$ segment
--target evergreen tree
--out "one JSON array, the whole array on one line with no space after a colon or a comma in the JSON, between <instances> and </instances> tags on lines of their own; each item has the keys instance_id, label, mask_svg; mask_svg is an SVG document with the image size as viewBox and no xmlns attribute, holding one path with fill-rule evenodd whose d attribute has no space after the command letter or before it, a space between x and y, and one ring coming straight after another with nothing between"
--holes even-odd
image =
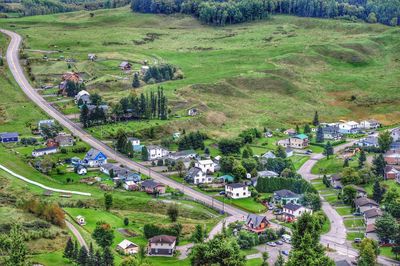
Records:
<instances>
[{"instance_id":1,"label":"evergreen tree","mask_svg":"<svg viewBox=\"0 0 400 266\"><path fill-rule=\"evenodd\" d=\"M77 259L77 263L80 265L86 265L88 261L88 252L85 246L82 246L80 250L79 251L78 257Z\"/></svg>"},{"instance_id":2,"label":"evergreen tree","mask_svg":"<svg viewBox=\"0 0 400 266\"><path fill-rule=\"evenodd\" d=\"M109 247L105 247L103 250L103 255L102 260L103 264L101 265L108 266L114 266L114 258L112 253Z\"/></svg>"},{"instance_id":3,"label":"evergreen tree","mask_svg":"<svg viewBox=\"0 0 400 266\"><path fill-rule=\"evenodd\" d=\"M97 250L94 257L94 261L96 266L101 265L103 265L103 261L102 256L99 250Z\"/></svg>"},{"instance_id":4,"label":"evergreen tree","mask_svg":"<svg viewBox=\"0 0 400 266\"><path fill-rule=\"evenodd\" d=\"M195 230L192 237L194 242L197 243L202 243L204 241L204 237L202 227L199 223L197 226L196 224Z\"/></svg>"},{"instance_id":5,"label":"evergreen tree","mask_svg":"<svg viewBox=\"0 0 400 266\"><path fill-rule=\"evenodd\" d=\"M133 78L132 87L135 88L139 88L140 86L139 76L137 72L135 72Z\"/></svg>"},{"instance_id":6,"label":"evergreen tree","mask_svg":"<svg viewBox=\"0 0 400 266\"><path fill-rule=\"evenodd\" d=\"M269 255L267 251L263 252L262 253L262 261L263 259L262 264L262 266L267 266L269 265L268 262Z\"/></svg>"},{"instance_id":7,"label":"evergreen tree","mask_svg":"<svg viewBox=\"0 0 400 266\"><path fill-rule=\"evenodd\" d=\"M381 152L385 153L385 152L389 150L390 146L393 141L393 139L389 131L385 131L381 133L380 133L378 138L378 142Z\"/></svg>"},{"instance_id":8,"label":"evergreen tree","mask_svg":"<svg viewBox=\"0 0 400 266\"><path fill-rule=\"evenodd\" d=\"M328 178L324 173L323 178L323 183L328 189L330 187L330 183Z\"/></svg>"},{"instance_id":9,"label":"evergreen tree","mask_svg":"<svg viewBox=\"0 0 400 266\"><path fill-rule=\"evenodd\" d=\"M285 265L285 261L280 251L279 254L276 261L275 260L274 266L283 266Z\"/></svg>"},{"instance_id":10,"label":"evergreen tree","mask_svg":"<svg viewBox=\"0 0 400 266\"><path fill-rule=\"evenodd\" d=\"M8 240L8 246L6 249L6 253L7 257L6 261L6 265L19 266L23 266L29 264L27 257L28 252L25 244L24 239L22 228L19 224L14 224L11 229Z\"/></svg>"},{"instance_id":11,"label":"evergreen tree","mask_svg":"<svg viewBox=\"0 0 400 266\"><path fill-rule=\"evenodd\" d=\"M305 124L303 132L305 133L303 134L310 134L311 133L311 129L309 125L310 124Z\"/></svg>"},{"instance_id":12,"label":"evergreen tree","mask_svg":"<svg viewBox=\"0 0 400 266\"><path fill-rule=\"evenodd\" d=\"M315 126L318 126L319 124L319 118L318 111L315 111L315 112L312 124Z\"/></svg>"},{"instance_id":13,"label":"evergreen tree","mask_svg":"<svg viewBox=\"0 0 400 266\"><path fill-rule=\"evenodd\" d=\"M334 153L333 147L332 146L330 142L331 141L328 141L325 146L324 149L324 153L327 157L327 159L329 159L331 155L335 154Z\"/></svg>"},{"instance_id":14,"label":"evergreen tree","mask_svg":"<svg viewBox=\"0 0 400 266\"><path fill-rule=\"evenodd\" d=\"M358 159L359 165L359 167L360 169L364 167L366 160L366 155L364 150L362 149L361 148L360 154Z\"/></svg>"},{"instance_id":15,"label":"evergreen tree","mask_svg":"<svg viewBox=\"0 0 400 266\"><path fill-rule=\"evenodd\" d=\"M376 179L373 187L373 198L376 202L380 203L382 201L384 192L383 189L380 184L378 179Z\"/></svg>"},{"instance_id":16,"label":"evergreen tree","mask_svg":"<svg viewBox=\"0 0 400 266\"><path fill-rule=\"evenodd\" d=\"M361 243L360 248L358 260L357 266L373 266L377 265L377 251L374 242L374 240L366 238L364 238Z\"/></svg>"},{"instance_id":17,"label":"evergreen tree","mask_svg":"<svg viewBox=\"0 0 400 266\"><path fill-rule=\"evenodd\" d=\"M384 158L382 154L377 155L379 156L374 157L373 162L373 172L378 176L384 177L385 170L386 164L386 160L385 162Z\"/></svg>"},{"instance_id":18,"label":"evergreen tree","mask_svg":"<svg viewBox=\"0 0 400 266\"><path fill-rule=\"evenodd\" d=\"M89 119L89 110L85 103L81 108L80 113L80 122L82 123L83 127L87 128L90 124Z\"/></svg>"},{"instance_id":19,"label":"evergreen tree","mask_svg":"<svg viewBox=\"0 0 400 266\"><path fill-rule=\"evenodd\" d=\"M79 252L80 247L79 249L79 245L77 241L78 240L75 240L74 245L73 255L72 259L75 260L79 259L78 258Z\"/></svg>"},{"instance_id":20,"label":"evergreen tree","mask_svg":"<svg viewBox=\"0 0 400 266\"><path fill-rule=\"evenodd\" d=\"M278 145L275 151L276 158L277 157L284 159L287 157L286 150L283 146L279 145Z\"/></svg>"},{"instance_id":21,"label":"evergreen tree","mask_svg":"<svg viewBox=\"0 0 400 266\"><path fill-rule=\"evenodd\" d=\"M109 211L113 204L113 199L112 194L108 193L105 193L104 196L104 204L107 211Z\"/></svg>"},{"instance_id":22,"label":"evergreen tree","mask_svg":"<svg viewBox=\"0 0 400 266\"><path fill-rule=\"evenodd\" d=\"M68 238L66 246L64 250L64 254L63 255L65 258L72 259L74 255L74 246L73 242L71 238Z\"/></svg>"},{"instance_id":23,"label":"evergreen tree","mask_svg":"<svg viewBox=\"0 0 400 266\"><path fill-rule=\"evenodd\" d=\"M167 210L167 213L171 221L172 222L176 222L179 215L179 210L177 205L175 204L171 204Z\"/></svg>"},{"instance_id":24,"label":"evergreen tree","mask_svg":"<svg viewBox=\"0 0 400 266\"><path fill-rule=\"evenodd\" d=\"M349 167L349 159L347 158L344 159L343 168L345 168Z\"/></svg>"},{"instance_id":25,"label":"evergreen tree","mask_svg":"<svg viewBox=\"0 0 400 266\"><path fill-rule=\"evenodd\" d=\"M316 141L317 143L321 143L324 142L324 137L323 130L321 126L318 126L317 131L316 137Z\"/></svg>"},{"instance_id":26,"label":"evergreen tree","mask_svg":"<svg viewBox=\"0 0 400 266\"><path fill-rule=\"evenodd\" d=\"M249 154L248 150L246 149L244 149L242 153L242 158L245 159L250 157Z\"/></svg>"},{"instance_id":27,"label":"evergreen tree","mask_svg":"<svg viewBox=\"0 0 400 266\"><path fill-rule=\"evenodd\" d=\"M300 130L299 126L300 125L296 124L296 133L299 134L301 133Z\"/></svg>"},{"instance_id":28,"label":"evergreen tree","mask_svg":"<svg viewBox=\"0 0 400 266\"><path fill-rule=\"evenodd\" d=\"M87 266L97 266L96 263L96 259L94 250L92 242L90 242L88 256Z\"/></svg>"},{"instance_id":29,"label":"evergreen tree","mask_svg":"<svg viewBox=\"0 0 400 266\"><path fill-rule=\"evenodd\" d=\"M149 160L149 156L147 148L144 146L143 145L141 153L141 157L143 161L147 161Z\"/></svg>"}]
</instances>

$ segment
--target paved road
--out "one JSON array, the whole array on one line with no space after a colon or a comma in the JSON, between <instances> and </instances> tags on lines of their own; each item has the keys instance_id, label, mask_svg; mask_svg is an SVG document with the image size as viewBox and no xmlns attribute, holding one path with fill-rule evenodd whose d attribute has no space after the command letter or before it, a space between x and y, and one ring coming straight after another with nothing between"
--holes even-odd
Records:
<instances>
[{"instance_id":1,"label":"paved road","mask_svg":"<svg viewBox=\"0 0 400 266\"><path fill-rule=\"evenodd\" d=\"M2 165L0 165L0 169L19 179L31 184L42 188L48 190L61 193L72 194L87 196L91 196L91 193L82 192L66 190L58 189L49 187L35 181L31 180L16 173Z\"/></svg>"},{"instance_id":2,"label":"paved road","mask_svg":"<svg viewBox=\"0 0 400 266\"><path fill-rule=\"evenodd\" d=\"M147 175L156 180L175 189L179 189L189 196L197 200L220 210L222 210L231 215L240 215L245 216L248 214L241 210L216 200L209 196L185 186L159 173L157 173L148 168L133 161L121 154L115 151L110 147L93 137L73 122L66 117L47 102L30 84L26 78L22 67L19 61L19 50L22 40L21 36L11 31L0 29L1 32L9 36L11 40L7 50L7 63L16 81L27 96L50 116L59 122L59 123L92 147L101 151L107 156L125 165L129 168Z\"/></svg>"},{"instance_id":3,"label":"paved road","mask_svg":"<svg viewBox=\"0 0 400 266\"><path fill-rule=\"evenodd\" d=\"M65 220L66 225L68 228L74 235L81 246L85 246L87 250L89 249L87 244L84 239L80 233L75 227L72 223L67 220Z\"/></svg>"}]
</instances>

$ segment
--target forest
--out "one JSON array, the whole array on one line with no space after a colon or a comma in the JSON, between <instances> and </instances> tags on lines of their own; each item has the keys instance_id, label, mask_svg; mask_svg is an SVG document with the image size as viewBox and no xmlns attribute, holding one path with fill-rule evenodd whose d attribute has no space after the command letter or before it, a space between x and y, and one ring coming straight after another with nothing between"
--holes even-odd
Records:
<instances>
[{"instance_id":1,"label":"forest","mask_svg":"<svg viewBox=\"0 0 400 266\"><path fill-rule=\"evenodd\" d=\"M268 18L272 14L290 14L305 17L336 18L351 20L362 20L371 23L380 23L388 25L395 26L400 24L400 0L297 0L204 0L132 0L131 5L132 11L146 13L160 13L164 14L181 13L193 15L199 19L202 23L221 26Z\"/></svg>"}]
</instances>

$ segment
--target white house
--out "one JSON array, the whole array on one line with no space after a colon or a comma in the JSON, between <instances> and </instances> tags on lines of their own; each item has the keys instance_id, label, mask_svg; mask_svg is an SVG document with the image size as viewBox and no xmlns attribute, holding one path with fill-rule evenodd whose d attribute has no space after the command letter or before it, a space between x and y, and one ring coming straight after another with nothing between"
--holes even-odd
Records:
<instances>
[{"instance_id":1,"label":"white house","mask_svg":"<svg viewBox=\"0 0 400 266\"><path fill-rule=\"evenodd\" d=\"M86 91L86 90L82 90L80 91L76 94L74 98L74 102L77 104L82 97L85 96L90 96L89 92ZM85 104L89 103L87 102L87 101L83 103Z\"/></svg>"},{"instance_id":2,"label":"white house","mask_svg":"<svg viewBox=\"0 0 400 266\"><path fill-rule=\"evenodd\" d=\"M76 173L80 175L84 175L87 174L87 168L81 165L79 165L78 167L77 165L76 172Z\"/></svg>"},{"instance_id":3,"label":"white house","mask_svg":"<svg viewBox=\"0 0 400 266\"><path fill-rule=\"evenodd\" d=\"M211 176L207 176L200 168L196 167L192 167L188 172L186 176L185 175L185 179L188 183L199 184L211 183L212 182L212 178Z\"/></svg>"},{"instance_id":4,"label":"white house","mask_svg":"<svg viewBox=\"0 0 400 266\"><path fill-rule=\"evenodd\" d=\"M81 226L86 224L85 219L83 216L79 215L76 217L76 221L80 226L81 224Z\"/></svg>"},{"instance_id":5,"label":"white house","mask_svg":"<svg viewBox=\"0 0 400 266\"><path fill-rule=\"evenodd\" d=\"M391 137L392 137L394 142L400 141L400 128L394 128L391 132Z\"/></svg>"},{"instance_id":6,"label":"white house","mask_svg":"<svg viewBox=\"0 0 400 266\"><path fill-rule=\"evenodd\" d=\"M361 197L354 200L355 207L357 212L363 214L370 209L379 208L379 204L377 203L373 200L366 197Z\"/></svg>"},{"instance_id":7,"label":"white house","mask_svg":"<svg viewBox=\"0 0 400 266\"><path fill-rule=\"evenodd\" d=\"M369 119L371 120L365 120L360 122L360 128L365 129L376 129L380 127L380 125L379 121L378 121L374 119Z\"/></svg>"},{"instance_id":8,"label":"white house","mask_svg":"<svg viewBox=\"0 0 400 266\"><path fill-rule=\"evenodd\" d=\"M195 163L195 167L197 167L201 169L204 173L214 173L215 169L215 163L211 160L200 160Z\"/></svg>"},{"instance_id":9,"label":"white house","mask_svg":"<svg viewBox=\"0 0 400 266\"><path fill-rule=\"evenodd\" d=\"M170 153L168 150L163 148L159 146L153 145L150 145L146 146L148 153L148 160L154 160L162 158L166 156Z\"/></svg>"},{"instance_id":10,"label":"white house","mask_svg":"<svg viewBox=\"0 0 400 266\"><path fill-rule=\"evenodd\" d=\"M132 255L138 253L139 248L138 245L137 245L130 241L126 239L125 239L117 245L116 249L122 252L126 255Z\"/></svg>"},{"instance_id":11,"label":"white house","mask_svg":"<svg viewBox=\"0 0 400 266\"><path fill-rule=\"evenodd\" d=\"M36 149L32 151L32 156L34 157L38 157L50 154L57 153L58 151L57 147L48 147L46 148Z\"/></svg>"},{"instance_id":12,"label":"white house","mask_svg":"<svg viewBox=\"0 0 400 266\"><path fill-rule=\"evenodd\" d=\"M149 239L148 248L147 248L149 257L154 255L159 256L171 256L175 253L176 247L176 237L172 236L164 235L158 235L160 236L155 236Z\"/></svg>"},{"instance_id":13,"label":"white house","mask_svg":"<svg viewBox=\"0 0 400 266\"><path fill-rule=\"evenodd\" d=\"M234 183L232 184L226 184L225 187L225 195L230 198L234 199L247 198L251 196L251 193L248 188L248 185L247 185L243 183Z\"/></svg>"},{"instance_id":14,"label":"white house","mask_svg":"<svg viewBox=\"0 0 400 266\"><path fill-rule=\"evenodd\" d=\"M347 121L349 122L340 123L339 126L339 132L343 134L347 134L356 133L358 130L360 126L360 124L354 121Z\"/></svg>"},{"instance_id":15,"label":"white house","mask_svg":"<svg viewBox=\"0 0 400 266\"><path fill-rule=\"evenodd\" d=\"M364 213L364 221L365 225L374 224L375 224L377 218L381 217L383 215L382 211L378 208L371 208L373 209L366 210Z\"/></svg>"},{"instance_id":16,"label":"white house","mask_svg":"<svg viewBox=\"0 0 400 266\"><path fill-rule=\"evenodd\" d=\"M312 210L303 206L297 204L291 203L287 203L289 204L284 205L282 214L285 221L290 222L294 221L300 216L304 213L309 212L307 213L312 213Z\"/></svg>"},{"instance_id":17,"label":"white house","mask_svg":"<svg viewBox=\"0 0 400 266\"><path fill-rule=\"evenodd\" d=\"M374 136L368 136L368 137L360 139L356 144L361 147L379 147L378 137Z\"/></svg>"},{"instance_id":18,"label":"white house","mask_svg":"<svg viewBox=\"0 0 400 266\"><path fill-rule=\"evenodd\" d=\"M105 154L98 150L93 148L91 148L86 154L84 159L82 160L82 164L89 167L99 167L103 165L103 164L107 164L107 157Z\"/></svg>"},{"instance_id":19,"label":"white house","mask_svg":"<svg viewBox=\"0 0 400 266\"><path fill-rule=\"evenodd\" d=\"M141 145L140 139L131 137L127 139L129 140L127 141L130 141L132 146L137 146Z\"/></svg>"}]
</instances>

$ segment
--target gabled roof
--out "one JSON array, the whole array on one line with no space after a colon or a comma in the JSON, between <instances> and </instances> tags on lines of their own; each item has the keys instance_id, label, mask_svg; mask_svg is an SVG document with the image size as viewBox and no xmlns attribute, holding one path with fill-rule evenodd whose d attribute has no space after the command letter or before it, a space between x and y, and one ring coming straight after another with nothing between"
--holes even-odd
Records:
<instances>
[{"instance_id":1,"label":"gabled roof","mask_svg":"<svg viewBox=\"0 0 400 266\"><path fill-rule=\"evenodd\" d=\"M376 231L375 226L375 224L368 224L366 227L366 233L374 233Z\"/></svg>"},{"instance_id":2,"label":"gabled roof","mask_svg":"<svg viewBox=\"0 0 400 266\"><path fill-rule=\"evenodd\" d=\"M264 158L268 158L266 159L270 158L272 159L276 158L276 156L272 151L268 151L268 152L261 156Z\"/></svg>"},{"instance_id":3,"label":"gabled roof","mask_svg":"<svg viewBox=\"0 0 400 266\"><path fill-rule=\"evenodd\" d=\"M255 227L259 227L261 223L265 220L267 220L266 216L261 216L254 214L248 214L246 221L246 224L252 223L252 226Z\"/></svg>"},{"instance_id":4,"label":"gabled roof","mask_svg":"<svg viewBox=\"0 0 400 266\"><path fill-rule=\"evenodd\" d=\"M378 217L383 215L382 211L378 208L375 208L367 210L364 212L364 217L367 218L371 218Z\"/></svg>"},{"instance_id":5,"label":"gabled roof","mask_svg":"<svg viewBox=\"0 0 400 266\"><path fill-rule=\"evenodd\" d=\"M197 163L199 163L201 165L213 164L215 163L211 160L198 160Z\"/></svg>"},{"instance_id":6,"label":"gabled roof","mask_svg":"<svg viewBox=\"0 0 400 266\"><path fill-rule=\"evenodd\" d=\"M229 184L225 185L228 187L237 188L242 188L247 187L247 184L243 183L234 183L233 184Z\"/></svg>"},{"instance_id":7,"label":"gabled roof","mask_svg":"<svg viewBox=\"0 0 400 266\"><path fill-rule=\"evenodd\" d=\"M366 190L361 187L354 185L349 185L352 187L358 192L360 192L366 194L367 194Z\"/></svg>"},{"instance_id":8,"label":"gabled roof","mask_svg":"<svg viewBox=\"0 0 400 266\"><path fill-rule=\"evenodd\" d=\"M126 239L125 239L117 245L119 248L120 246L120 248L125 250L125 249L134 247L138 247L137 245L130 241Z\"/></svg>"},{"instance_id":9,"label":"gabled roof","mask_svg":"<svg viewBox=\"0 0 400 266\"><path fill-rule=\"evenodd\" d=\"M341 176L337 174L333 174L330 176L331 180L336 181L340 181L341 180Z\"/></svg>"},{"instance_id":10,"label":"gabled roof","mask_svg":"<svg viewBox=\"0 0 400 266\"><path fill-rule=\"evenodd\" d=\"M164 186L163 184L153 181L155 180L149 179L148 180L144 180L141 184L142 187L147 188L153 189L159 186Z\"/></svg>"},{"instance_id":11,"label":"gabled roof","mask_svg":"<svg viewBox=\"0 0 400 266\"><path fill-rule=\"evenodd\" d=\"M355 202L355 206L360 206L371 205L378 206L380 205L373 200L365 197L362 197L360 198L355 199L354 204Z\"/></svg>"},{"instance_id":12,"label":"gabled roof","mask_svg":"<svg viewBox=\"0 0 400 266\"><path fill-rule=\"evenodd\" d=\"M176 237L174 236L162 235L158 235L160 236L155 236L149 239L149 243L164 243L171 244L175 242L176 242Z\"/></svg>"},{"instance_id":13,"label":"gabled roof","mask_svg":"<svg viewBox=\"0 0 400 266\"><path fill-rule=\"evenodd\" d=\"M308 136L305 134L296 134L298 135L294 136L294 138L303 139L301 140L308 139Z\"/></svg>"},{"instance_id":14,"label":"gabled roof","mask_svg":"<svg viewBox=\"0 0 400 266\"><path fill-rule=\"evenodd\" d=\"M274 195L278 197L285 198L296 198L300 197L300 195L293 192L289 190L285 189L281 190L279 190L274 192Z\"/></svg>"},{"instance_id":15,"label":"gabled roof","mask_svg":"<svg viewBox=\"0 0 400 266\"><path fill-rule=\"evenodd\" d=\"M199 172L203 172L202 171L200 168L196 167L192 167L192 169L191 167L187 174L187 177L192 178L194 178Z\"/></svg>"},{"instance_id":16,"label":"gabled roof","mask_svg":"<svg viewBox=\"0 0 400 266\"><path fill-rule=\"evenodd\" d=\"M288 203L282 207L285 209L288 209L292 211L295 211L301 208L303 206L296 204L292 203Z\"/></svg>"},{"instance_id":17,"label":"gabled roof","mask_svg":"<svg viewBox=\"0 0 400 266\"><path fill-rule=\"evenodd\" d=\"M126 67L124 66L132 65L127 61L122 61L119 66L122 67Z\"/></svg>"},{"instance_id":18,"label":"gabled roof","mask_svg":"<svg viewBox=\"0 0 400 266\"><path fill-rule=\"evenodd\" d=\"M96 160L97 157L101 154L103 154L104 157L106 157L102 152L96 149L92 148L91 148L87 153L85 157L85 159L90 160Z\"/></svg>"},{"instance_id":19,"label":"gabled roof","mask_svg":"<svg viewBox=\"0 0 400 266\"><path fill-rule=\"evenodd\" d=\"M279 174L273 171L269 171L267 170L265 171L259 171L258 174L259 177L275 177L279 176Z\"/></svg>"}]
</instances>

